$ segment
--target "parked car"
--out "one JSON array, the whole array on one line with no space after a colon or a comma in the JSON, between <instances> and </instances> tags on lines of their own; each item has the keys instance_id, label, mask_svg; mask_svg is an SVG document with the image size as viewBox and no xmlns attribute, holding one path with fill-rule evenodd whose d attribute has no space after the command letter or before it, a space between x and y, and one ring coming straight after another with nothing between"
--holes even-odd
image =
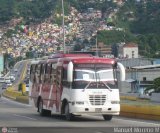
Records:
<instances>
[{"instance_id":1,"label":"parked car","mask_svg":"<svg viewBox=\"0 0 160 133\"><path fill-rule=\"evenodd\" d=\"M15 81L15 75L11 75L9 76L12 83L13 82Z\"/></svg>"},{"instance_id":2,"label":"parked car","mask_svg":"<svg viewBox=\"0 0 160 133\"><path fill-rule=\"evenodd\" d=\"M3 83L1 89L2 87L2 91L4 89L8 89L6 88L8 87L6 83Z\"/></svg>"},{"instance_id":3,"label":"parked car","mask_svg":"<svg viewBox=\"0 0 160 133\"><path fill-rule=\"evenodd\" d=\"M10 77L6 77L5 79L5 83L10 83L11 81Z\"/></svg>"},{"instance_id":4,"label":"parked car","mask_svg":"<svg viewBox=\"0 0 160 133\"><path fill-rule=\"evenodd\" d=\"M12 84L13 83L9 82L8 81L7 86L12 86Z\"/></svg>"},{"instance_id":5,"label":"parked car","mask_svg":"<svg viewBox=\"0 0 160 133\"><path fill-rule=\"evenodd\" d=\"M29 84L26 84L26 92L29 92Z\"/></svg>"},{"instance_id":6,"label":"parked car","mask_svg":"<svg viewBox=\"0 0 160 133\"><path fill-rule=\"evenodd\" d=\"M0 83L5 83L5 78L4 77L0 77Z\"/></svg>"},{"instance_id":7,"label":"parked car","mask_svg":"<svg viewBox=\"0 0 160 133\"><path fill-rule=\"evenodd\" d=\"M14 71L15 72L17 72L19 70L15 68Z\"/></svg>"}]
</instances>

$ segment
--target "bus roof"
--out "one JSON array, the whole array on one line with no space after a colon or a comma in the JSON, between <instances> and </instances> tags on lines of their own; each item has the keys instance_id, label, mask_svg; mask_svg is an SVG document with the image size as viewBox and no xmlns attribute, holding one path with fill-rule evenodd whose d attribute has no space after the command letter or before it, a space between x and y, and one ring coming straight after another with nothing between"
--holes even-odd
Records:
<instances>
[{"instance_id":1,"label":"bus roof","mask_svg":"<svg viewBox=\"0 0 160 133\"><path fill-rule=\"evenodd\" d=\"M71 61L76 64L85 63L98 63L96 64L100 63L111 64L115 64L116 61L113 59L108 58L96 57L89 54L62 54L58 55L55 55L54 58L49 58L47 62L51 62L55 61L53 62L58 61L54 59L59 59L59 62L65 61L67 62Z\"/></svg>"},{"instance_id":2,"label":"bus roof","mask_svg":"<svg viewBox=\"0 0 160 133\"><path fill-rule=\"evenodd\" d=\"M54 54L49 57L48 59L62 58L67 57L92 57L92 55L90 54L69 54L57 53L59 54Z\"/></svg>"},{"instance_id":3,"label":"bus roof","mask_svg":"<svg viewBox=\"0 0 160 133\"><path fill-rule=\"evenodd\" d=\"M101 63L104 64L102 63L107 64L115 64L115 60L113 59L106 58L96 57L88 57L84 58L82 57L80 58L71 58L71 60L72 62L77 64L84 63L96 63L96 64Z\"/></svg>"},{"instance_id":4,"label":"bus roof","mask_svg":"<svg viewBox=\"0 0 160 133\"><path fill-rule=\"evenodd\" d=\"M39 60L32 60L31 62L31 66L33 64L37 64L41 61Z\"/></svg>"}]
</instances>

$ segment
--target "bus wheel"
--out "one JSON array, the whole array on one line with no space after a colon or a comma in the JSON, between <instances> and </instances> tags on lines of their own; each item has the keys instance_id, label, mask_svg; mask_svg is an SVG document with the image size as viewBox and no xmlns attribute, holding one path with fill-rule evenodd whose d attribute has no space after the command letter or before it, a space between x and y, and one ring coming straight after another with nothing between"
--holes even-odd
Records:
<instances>
[{"instance_id":1,"label":"bus wheel","mask_svg":"<svg viewBox=\"0 0 160 133\"><path fill-rule=\"evenodd\" d=\"M65 106L65 114L66 120L70 121L73 120L73 116L74 118L73 113L72 115L69 111L69 106L68 102Z\"/></svg>"},{"instance_id":2,"label":"bus wheel","mask_svg":"<svg viewBox=\"0 0 160 133\"><path fill-rule=\"evenodd\" d=\"M44 116L45 114L45 112L43 108L43 102L41 98L38 104L38 110L41 116Z\"/></svg>"},{"instance_id":3,"label":"bus wheel","mask_svg":"<svg viewBox=\"0 0 160 133\"><path fill-rule=\"evenodd\" d=\"M104 120L108 121L112 120L112 115L103 115Z\"/></svg>"}]
</instances>

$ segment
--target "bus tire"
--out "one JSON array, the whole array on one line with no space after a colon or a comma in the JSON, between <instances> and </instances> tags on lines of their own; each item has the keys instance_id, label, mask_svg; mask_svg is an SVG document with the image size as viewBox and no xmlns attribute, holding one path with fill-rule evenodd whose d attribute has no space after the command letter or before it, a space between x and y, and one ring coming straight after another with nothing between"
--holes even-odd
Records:
<instances>
[{"instance_id":1,"label":"bus tire","mask_svg":"<svg viewBox=\"0 0 160 133\"><path fill-rule=\"evenodd\" d=\"M45 110L43 108L43 100L41 98L38 103L38 111L41 116L44 116L45 114Z\"/></svg>"},{"instance_id":2,"label":"bus tire","mask_svg":"<svg viewBox=\"0 0 160 133\"><path fill-rule=\"evenodd\" d=\"M71 121L73 120L74 115L69 112L69 104L67 102L65 105L64 111L66 120Z\"/></svg>"},{"instance_id":3,"label":"bus tire","mask_svg":"<svg viewBox=\"0 0 160 133\"><path fill-rule=\"evenodd\" d=\"M103 115L104 120L108 121L112 120L112 115Z\"/></svg>"}]
</instances>

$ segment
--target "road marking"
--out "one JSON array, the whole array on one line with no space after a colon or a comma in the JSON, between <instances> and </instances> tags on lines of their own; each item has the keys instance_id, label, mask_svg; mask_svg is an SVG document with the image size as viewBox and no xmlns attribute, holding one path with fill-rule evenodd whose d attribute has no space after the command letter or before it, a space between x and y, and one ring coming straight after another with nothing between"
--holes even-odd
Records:
<instances>
[{"instance_id":1,"label":"road marking","mask_svg":"<svg viewBox=\"0 0 160 133\"><path fill-rule=\"evenodd\" d=\"M37 120L37 119L26 116L16 114L12 114L15 116L25 118L33 120Z\"/></svg>"},{"instance_id":2,"label":"road marking","mask_svg":"<svg viewBox=\"0 0 160 133\"><path fill-rule=\"evenodd\" d=\"M150 124L156 126L160 126L160 124L158 124L150 122L145 122L131 119L129 120L130 119L126 120L128 119L122 119L113 117L114 120L118 120L123 121L121 120L125 121L137 123L146 124ZM83 116L88 116L99 119L101 118L100 115L96 116L97 115L90 116L92 115L85 115ZM142 118L141 120L143 120ZM127 117L126 116L126 118L127 118Z\"/></svg>"},{"instance_id":3,"label":"road marking","mask_svg":"<svg viewBox=\"0 0 160 133\"><path fill-rule=\"evenodd\" d=\"M119 120L128 121L129 122L133 122L145 124L151 124L155 126L160 126L160 124L153 123L149 122L138 121L137 119L137 121L132 119L132 120L121 119L119 118L115 118L113 119Z\"/></svg>"},{"instance_id":4,"label":"road marking","mask_svg":"<svg viewBox=\"0 0 160 133\"><path fill-rule=\"evenodd\" d=\"M7 103L1 99L0 102L1 103L5 103L3 104Z\"/></svg>"}]
</instances>

